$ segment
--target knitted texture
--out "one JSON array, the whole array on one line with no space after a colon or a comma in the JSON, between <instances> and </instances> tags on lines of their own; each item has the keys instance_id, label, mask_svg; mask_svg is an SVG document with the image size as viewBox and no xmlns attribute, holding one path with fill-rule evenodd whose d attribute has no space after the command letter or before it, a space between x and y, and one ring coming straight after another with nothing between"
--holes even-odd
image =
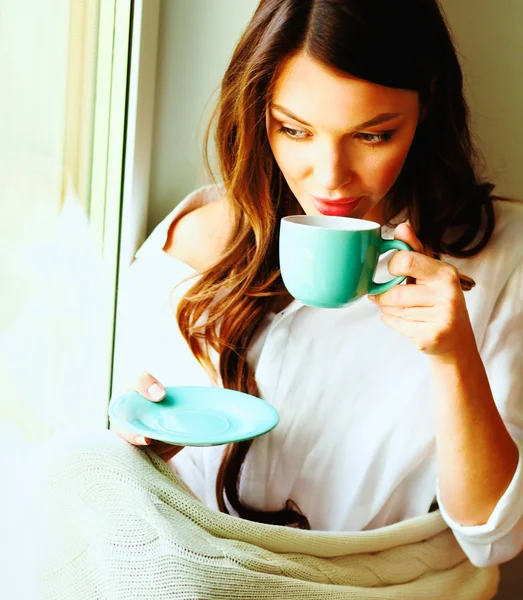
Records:
<instances>
[{"instance_id":1,"label":"knitted texture","mask_svg":"<svg viewBox=\"0 0 523 600\"><path fill-rule=\"evenodd\" d=\"M292 599L431 599L488 600L495 596L499 577L497 567L478 569L466 557L438 511L375 530L348 533L308 531L254 523L220 513L206 507L176 475L150 450L136 448L108 433L65 446L55 454L39 495L41 538L46 543L38 564L38 583L42 600L131 600Z\"/></svg>"}]
</instances>

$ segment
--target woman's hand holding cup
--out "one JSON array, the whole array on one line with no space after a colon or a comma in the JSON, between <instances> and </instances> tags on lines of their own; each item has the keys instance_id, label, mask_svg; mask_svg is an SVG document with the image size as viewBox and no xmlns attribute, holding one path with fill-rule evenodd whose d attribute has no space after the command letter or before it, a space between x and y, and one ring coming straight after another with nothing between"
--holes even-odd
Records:
<instances>
[{"instance_id":1,"label":"woman's hand holding cup","mask_svg":"<svg viewBox=\"0 0 523 600\"><path fill-rule=\"evenodd\" d=\"M119 436L131 444L137 446L148 446L161 458L166 462L182 450L184 446L177 446L149 438L145 438L132 432L122 430L116 427L113 428ZM146 371L141 371L137 376L127 381L127 390L137 392L146 399L153 402L161 401L165 396L165 389L161 383Z\"/></svg>"}]
</instances>

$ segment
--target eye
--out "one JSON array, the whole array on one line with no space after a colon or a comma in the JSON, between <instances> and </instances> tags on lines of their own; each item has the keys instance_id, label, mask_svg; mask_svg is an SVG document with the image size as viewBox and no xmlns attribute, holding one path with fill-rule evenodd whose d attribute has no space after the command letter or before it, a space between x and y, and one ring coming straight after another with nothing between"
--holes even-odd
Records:
<instances>
[{"instance_id":1,"label":"eye","mask_svg":"<svg viewBox=\"0 0 523 600\"><path fill-rule=\"evenodd\" d=\"M360 139L369 145L375 145L387 142L391 140L395 132L396 131L387 131L379 134L359 133L358 135Z\"/></svg>"},{"instance_id":2,"label":"eye","mask_svg":"<svg viewBox=\"0 0 523 600\"><path fill-rule=\"evenodd\" d=\"M278 129L278 133L281 133L293 140L298 141L305 139L308 135L306 131L302 130L289 128L283 125Z\"/></svg>"}]
</instances>

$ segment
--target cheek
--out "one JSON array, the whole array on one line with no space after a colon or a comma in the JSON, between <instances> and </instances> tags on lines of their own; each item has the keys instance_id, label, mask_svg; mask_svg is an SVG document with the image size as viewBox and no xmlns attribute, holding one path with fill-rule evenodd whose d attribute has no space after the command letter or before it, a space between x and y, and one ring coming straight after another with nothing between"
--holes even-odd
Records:
<instances>
[{"instance_id":1,"label":"cheek","mask_svg":"<svg viewBox=\"0 0 523 600\"><path fill-rule=\"evenodd\" d=\"M408 152L408 148L406 151L396 152L390 154L386 156L382 154L377 154L369 157L365 163L365 174L362 178L373 191L384 194L391 188L401 171Z\"/></svg>"}]
</instances>

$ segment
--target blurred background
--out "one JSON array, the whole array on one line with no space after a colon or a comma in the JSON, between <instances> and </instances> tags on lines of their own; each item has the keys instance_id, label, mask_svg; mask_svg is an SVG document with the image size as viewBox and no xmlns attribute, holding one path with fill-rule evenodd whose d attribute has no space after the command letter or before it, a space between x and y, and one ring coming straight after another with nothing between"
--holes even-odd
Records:
<instances>
[{"instance_id":1,"label":"blurred background","mask_svg":"<svg viewBox=\"0 0 523 600\"><path fill-rule=\"evenodd\" d=\"M0 537L8 529L19 540L21 522L9 516L21 512L19 489L28 482L27 463L42 444L58 432L107 427L106 408L113 389L120 386L117 308L120 276L149 232L190 190L209 182L202 163L202 136L217 95L219 83L233 48L259 1L255 0L0 0L0 73L3 81L0 99L0 294L0 467L10 493L2 497ZM485 158L485 175L497 184L496 193L523 199L523 118L523 1L517 0L441 0L454 34L465 77L475 139ZM523 556L502 566L501 600L515 600L523 597Z\"/></svg>"}]
</instances>

